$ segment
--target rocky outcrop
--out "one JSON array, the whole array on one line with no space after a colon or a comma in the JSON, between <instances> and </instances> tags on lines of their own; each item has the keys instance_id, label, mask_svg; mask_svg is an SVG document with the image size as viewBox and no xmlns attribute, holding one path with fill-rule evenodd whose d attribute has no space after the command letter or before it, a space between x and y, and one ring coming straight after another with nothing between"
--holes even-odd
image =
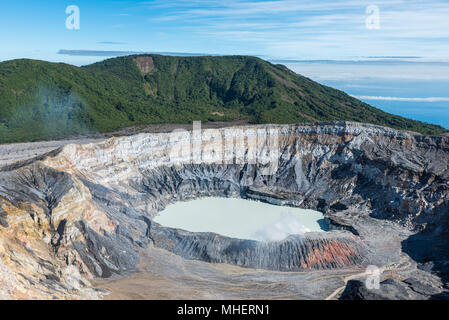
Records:
<instances>
[{"instance_id":1,"label":"rocky outcrop","mask_svg":"<svg viewBox=\"0 0 449 320\"><path fill-rule=\"evenodd\" d=\"M234 239L211 233L192 233L181 230L162 227L154 222L149 235L157 246L186 258L215 263L223 263L252 268L280 271L302 271L312 269L327 269L342 268L354 265L364 265L366 252L364 246L356 240L353 236L345 234L319 234L309 233L306 237L296 236L291 236L282 241L272 242L264 242Z\"/></svg>"},{"instance_id":2,"label":"rocky outcrop","mask_svg":"<svg viewBox=\"0 0 449 320\"><path fill-rule=\"evenodd\" d=\"M441 294L441 290L439 290L440 283L426 276L424 279L417 277L413 277L402 280L399 280L390 278L382 281L378 288L368 289L364 281L356 280L350 280L340 298L340 300L426 300L430 298L448 299L449 297L446 293Z\"/></svg>"},{"instance_id":3,"label":"rocky outcrop","mask_svg":"<svg viewBox=\"0 0 449 320\"><path fill-rule=\"evenodd\" d=\"M0 175L0 250L1 262L0 293L5 297L21 297L24 293L32 297L56 298L79 297L83 298L101 297L101 292L87 289L90 279L133 271L139 260L137 249L152 245L168 250L185 258L217 263L226 263L251 268L285 271L363 267L372 263L380 266L398 262L402 251L417 252L412 242L406 250L399 244L413 236L422 235L430 239L445 239L448 228L449 188L449 138L441 136L424 136L371 125L338 122L312 125L256 126L256 130L276 130L278 152L276 169L267 175L266 164L236 161L251 150L249 140L233 150L231 163L214 162L207 159L197 163L173 153L174 146L195 144L189 135L143 134L81 145L67 145L52 154L1 168ZM307 234L303 238L291 237L278 243L264 243L228 238L213 234L197 234L162 227L152 222L152 217L171 203L206 196L239 197L318 210L325 213L326 219L333 231L321 235ZM221 140L210 140L202 145L223 151ZM260 155L268 151L272 139L268 136L260 145ZM241 127L219 130L219 135L226 136L225 130L239 138Z\"/></svg>"}]
</instances>

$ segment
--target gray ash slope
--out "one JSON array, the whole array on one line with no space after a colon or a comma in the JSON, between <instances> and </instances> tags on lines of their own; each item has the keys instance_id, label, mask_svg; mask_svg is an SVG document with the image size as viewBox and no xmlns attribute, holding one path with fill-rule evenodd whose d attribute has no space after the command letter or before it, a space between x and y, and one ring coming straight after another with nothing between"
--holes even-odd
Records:
<instances>
[{"instance_id":1,"label":"gray ash slope","mask_svg":"<svg viewBox=\"0 0 449 320\"><path fill-rule=\"evenodd\" d=\"M170 156L171 142L166 134L143 134L84 145L68 145L49 155L0 169L0 230L2 263L3 297L19 297L27 292L32 297L46 297L50 294L59 298L76 297L93 298L102 296L98 291L87 289L92 278L124 274L135 269L139 261L138 249L150 246L162 248L188 259L285 272L363 268L373 264L382 269L382 284L376 297L412 299L445 298L449 257L447 252L449 205L449 138L444 136L425 136L372 125L342 122L308 125L257 126L258 129L275 128L279 130L279 167L274 174L267 176L259 165L239 164L206 164L176 163ZM269 244L228 238L213 234L197 234L163 227L151 221L155 214L171 203L206 196L238 197L323 211L332 231L321 235L307 234L303 237L290 237L283 241ZM350 280L342 298L373 298L372 293L361 289ZM403 294L420 290L420 295ZM26 267L27 263L36 267L31 269Z\"/></svg>"}]
</instances>

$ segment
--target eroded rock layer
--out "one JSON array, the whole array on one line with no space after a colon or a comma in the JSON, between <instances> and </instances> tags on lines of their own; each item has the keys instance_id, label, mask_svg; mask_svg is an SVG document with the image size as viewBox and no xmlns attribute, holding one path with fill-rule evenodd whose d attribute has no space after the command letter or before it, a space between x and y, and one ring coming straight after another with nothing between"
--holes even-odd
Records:
<instances>
[{"instance_id":1,"label":"eroded rock layer","mask_svg":"<svg viewBox=\"0 0 449 320\"><path fill-rule=\"evenodd\" d=\"M192 163L191 159L181 159L172 152L174 146L193 143L187 135L143 134L84 145L68 145L51 154L0 168L0 298L101 298L102 292L89 289L89 281L95 277L108 277L134 270L139 260L138 249L153 245L187 258L254 268L283 271L344 268L374 264L380 266L398 263L403 250L419 263L434 262L429 271L445 274L445 245L425 256L420 248L422 241L410 241L416 238L443 243L447 239L449 199L449 138L442 136L423 136L376 126L339 122L314 125L256 126L259 130L274 129L278 132L277 169L267 174L264 165L236 161L226 164L207 161ZM303 237L290 237L281 242L265 243L227 238L213 234L197 234L162 227L152 222L152 218L169 203L207 196L239 197L282 205L298 206L322 211L333 231L321 235L307 234ZM234 160L250 151L249 141L233 150ZM220 149L221 141L213 140L202 144L210 148ZM260 153L267 152L270 145L269 137L261 145ZM227 129L237 136L243 131L238 128Z\"/></svg>"}]
</instances>

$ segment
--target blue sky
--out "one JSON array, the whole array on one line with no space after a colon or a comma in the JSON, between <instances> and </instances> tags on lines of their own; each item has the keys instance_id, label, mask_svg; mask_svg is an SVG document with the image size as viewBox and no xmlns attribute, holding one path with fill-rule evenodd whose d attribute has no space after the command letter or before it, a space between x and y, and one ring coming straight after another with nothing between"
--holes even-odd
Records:
<instances>
[{"instance_id":1,"label":"blue sky","mask_svg":"<svg viewBox=\"0 0 449 320\"><path fill-rule=\"evenodd\" d=\"M63 1L59 0L41 1L18 0L10 1L0 0L0 25L2 44L0 51L0 60L22 57L34 57L53 61L58 60L76 63L99 58L80 58L57 55L58 49L79 50L111 50L163 52L191 52L215 54L243 54L282 59L353 59L375 56L415 56L442 59L448 58L449 46L449 2L440 0L367 0L325 1L305 0L199 0L107 1L103 0L89 1L81 0ZM78 5L81 13L81 30L66 30L65 25L66 14L65 10L68 5ZM366 29L367 8L370 4L379 7L380 29Z\"/></svg>"}]
</instances>

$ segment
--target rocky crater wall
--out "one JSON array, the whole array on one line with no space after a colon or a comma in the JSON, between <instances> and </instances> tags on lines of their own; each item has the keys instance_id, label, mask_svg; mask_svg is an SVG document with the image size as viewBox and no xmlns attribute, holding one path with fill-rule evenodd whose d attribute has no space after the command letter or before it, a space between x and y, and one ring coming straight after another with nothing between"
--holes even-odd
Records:
<instances>
[{"instance_id":1,"label":"rocky crater wall","mask_svg":"<svg viewBox=\"0 0 449 320\"><path fill-rule=\"evenodd\" d=\"M376 126L342 122L310 125L256 126L260 130L276 129L278 133L278 167L268 176L263 165L239 163L193 163L174 157L171 151L176 143L192 144L186 135L173 139L167 134L143 134L84 145L68 145L49 155L0 169L0 250L3 270L20 285L5 284L2 295L16 297L33 287L37 296L54 295L60 297L72 291L73 295L93 297L101 294L85 289L93 277L107 277L132 271L139 261L137 249L155 245L189 259L282 271L341 268L386 262L388 255L378 254L379 242L370 241L371 230L364 222L373 219L389 221L406 231L443 239L447 236L449 199L449 138L441 136L423 136ZM323 235L309 234L302 238L292 237L277 243L261 243L228 238L213 234L196 234L163 227L151 222L154 215L170 203L207 196L239 197L323 211L334 230ZM234 152L234 159L249 152L248 142ZM268 150L269 142L261 144L260 153ZM22 262L31 260L35 267L31 270ZM221 142L209 141L206 145L215 147Z\"/></svg>"}]
</instances>

